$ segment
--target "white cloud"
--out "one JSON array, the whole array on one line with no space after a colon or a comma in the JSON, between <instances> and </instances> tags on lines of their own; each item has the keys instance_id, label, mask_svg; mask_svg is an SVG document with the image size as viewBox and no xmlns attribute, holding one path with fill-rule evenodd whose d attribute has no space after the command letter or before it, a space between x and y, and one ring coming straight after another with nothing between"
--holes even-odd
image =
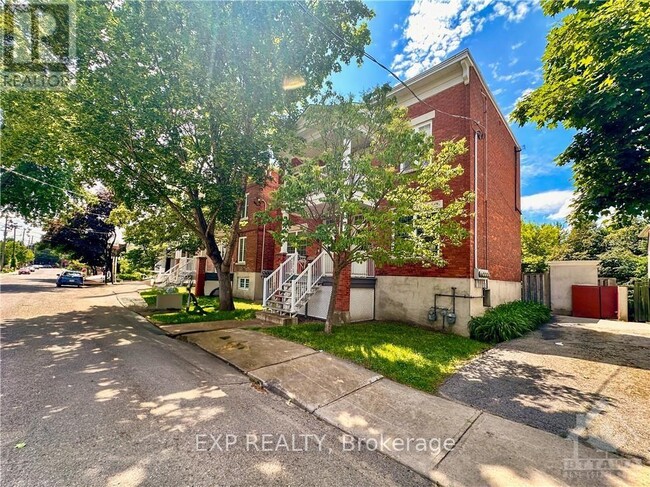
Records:
<instances>
[{"instance_id":1,"label":"white cloud","mask_svg":"<svg viewBox=\"0 0 650 487\"><path fill-rule=\"evenodd\" d=\"M505 75L499 74L499 69L500 63L495 63L489 64L493 77L496 81L505 82L515 81L516 80L523 77L529 77L535 80L541 79L541 69L531 70L527 70L511 73Z\"/></svg>"},{"instance_id":2,"label":"white cloud","mask_svg":"<svg viewBox=\"0 0 650 487\"><path fill-rule=\"evenodd\" d=\"M403 36L406 42L402 58L393 60L392 67L398 75L410 78L440 62L451 52L459 48L462 41L472 34L481 30L486 22L504 17L508 22L520 22L532 8L538 7L538 0L415 0L405 24Z\"/></svg>"},{"instance_id":3,"label":"white cloud","mask_svg":"<svg viewBox=\"0 0 650 487\"><path fill-rule=\"evenodd\" d=\"M519 59L515 57L507 64L511 67L518 63Z\"/></svg>"},{"instance_id":4,"label":"white cloud","mask_svg":"<svg viewBox=\"0 0 650 487\"><path fill-rule=\"evenodd\" d=\"M574 192L570 190L553 190L521 197L521 207L523 212L539 215L542 215L551 220L560 220L565 218L571 213L571 206L574 196Z\"/></svg>"},{"instance_id":5,"label":"white cloud","mask_svg":"<svg viewBox=\"0 0 650 487\"><path fill-rule=\"evenodd\" d=\"M391 43L391 49L395 49L397 46L399 41L397 40L393 40Z\"/></svg>"},{"instance_id":6,"label":"white cloud","mask_svg":"<svg viewBox=\"0 0 650 487\"><path fill-rule=\"evenodd\" d=\"M497 96L505 92L505 89L501 88L499 88L492 91L492 92L494 96Z\"/></svg>"},{"instance_id":7,"label":"white cloud","mask_svg":"<svg viewBox=\"0 0 650 487\"><path fill-rule=\"evenodd\" d=\"M523 46L524 44L524 42L519 42L511 46L511 48L512 50L516 50Z\"/></svg>"}]
</instances>

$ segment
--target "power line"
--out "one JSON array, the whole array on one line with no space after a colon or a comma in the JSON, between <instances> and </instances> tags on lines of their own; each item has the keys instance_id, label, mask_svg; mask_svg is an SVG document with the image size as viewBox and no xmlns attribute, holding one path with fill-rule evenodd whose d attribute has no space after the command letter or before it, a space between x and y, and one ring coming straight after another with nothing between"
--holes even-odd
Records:
<instances>
[{"instance_id":1,"label":"power line","mask_svg":"<svg viewBox=\"0 0 650 487\"><path fill-rule=\"evenodd\" d=\"M462 115L454 114L438 109L437 109L424 100L423 100L394 72L362 48L363 56L371 61L387 72L409 91L417 100L433 110L451 117L468 120L483 128L483 126L477 120ZM312 12L300 2L293 2L292 4L315 20L326 30L332 35L345 44L351 47L354 47L341 35Z\"/></svg>"},{"instance_id":2,"label":"power line","mask_svg":"<svg viewBox=\"0 0 650 487\"><path fill-rule=\"evenodd\" d=\"M63 188L64 187L57 186L42 180L19 172L13 169L9 168L1 168L1 169L15 174L21 177L52 187L71 194L76 194L85 198L88 196L81 193L77 192ZM109 215L95 213L88 211L84 208L80 206L77 206L77 209L81 210L85 214L106 218ZM115 202L105 199L99 197L94 195L99 201L106 202L114 206Z\"/></svg>"},{"instance_id":3,"label":"power line","mask_svg":"<svg viewBox=\"0 0 650 487\"><path fill-rule=\"evenodd\" d=\"M24 178L58 189L67 193L87 198L88 195L61 187L57 186L45 181L25 174L15 170L15 169L3 167L1 169L5 171L10 172ZM94 197L101 201L108 203L114 204L114 202L107 199L101 198L98 196L94 195Z\"/></svg>"}]
</instances>

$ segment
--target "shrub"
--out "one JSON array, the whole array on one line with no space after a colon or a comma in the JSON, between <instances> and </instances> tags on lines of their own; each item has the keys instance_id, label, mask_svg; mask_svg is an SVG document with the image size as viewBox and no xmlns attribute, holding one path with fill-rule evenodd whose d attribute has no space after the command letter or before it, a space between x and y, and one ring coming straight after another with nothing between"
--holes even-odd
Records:
<instances>
[{"instance_id":1,"label":"shrub","mask_svg":"<svg viewBox=\"0 0 650 487\"><path fill-rule=\"evenodd\" d=\"M120 280L127 281L137 281L142 279L142 273L138 272L134 272L128 273L124 272L126 273L118 273L116 277Z\"/></svg>"},{"instance_id":2,"label":"shrub","mask_svg":"<svg viewBox=\"0 0 650 487\"><path fill-rule=\"evenodd\" d=\"M550 308L538 303L519 301L514 301L499 305L490 309L482 317L473 317L469 323L470 337L487 343L497 343L517 338L549 321L551 317Z\"/></svg>"}]
</instances>

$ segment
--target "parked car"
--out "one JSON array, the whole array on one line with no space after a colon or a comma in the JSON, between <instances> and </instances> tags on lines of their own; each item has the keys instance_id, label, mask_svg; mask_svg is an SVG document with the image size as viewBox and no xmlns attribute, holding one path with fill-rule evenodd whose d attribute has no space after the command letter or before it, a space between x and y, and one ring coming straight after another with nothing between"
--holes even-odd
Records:
<instances>
[{"instance_id":1,"label":"parked car","mask_svg":"<svg viewBox=\"0 0 650 487\"><path fill-rule=\"evenodd\" d=\"M83 276L81 272L75 271L69 271L67 270L57 275L56 287L60 287L64 285L75 285L81 288L84 282Z\"/></svg>"},{"instance_id":2,"label":"parked car","mask_svg":"<svg viewBox=\"0 0 650 487\"><path fill-rule=\"evenodd\" d=\"M26 267L23 267L18 270L18 274L30 274L31 272L30 268Z\"/></svg>"},{"instance_id":3,"label":"parked car","mask_svg":"<svg viewBox=\"0 0 650 487\"><path fill-rule=\"evenodd\" d=\"M29 266L30 273L31 272L35 272L37 269L37 267L32 265L33 266Z\"/></svg>"}]
</instances>

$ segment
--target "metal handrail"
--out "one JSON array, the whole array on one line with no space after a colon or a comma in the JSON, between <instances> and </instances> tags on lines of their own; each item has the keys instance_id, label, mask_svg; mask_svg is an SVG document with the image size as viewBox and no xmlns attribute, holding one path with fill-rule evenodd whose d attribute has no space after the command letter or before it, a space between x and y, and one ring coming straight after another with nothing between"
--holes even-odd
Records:
<instances>
[{"instance_id":1,"label":"metal handrail","mask_svg":"<svg viewBox=\"0 0 650 487\"><path fill-rule=\"evenodd\" d=\"M325 269L323 257L328 255L324 250L312 262L308 264L304 271L300 274L292 281L291 304L291 313L293 314L297 312L297 308L303 299L313 288L325 274Z\"/></svg>"},{"instance_id":2,"label":"metal handrail","mask_svg":"<svg viewBox=\"0 0 650 487\"><path fill-rule=\"evenodd\" d=\"M296 273L298 257L297 253L292 254L273 271L269 276L264 279L263 290L263 306L266 307L269 299L282 288L283 285Z\"/></svg>"}]
</instances>

